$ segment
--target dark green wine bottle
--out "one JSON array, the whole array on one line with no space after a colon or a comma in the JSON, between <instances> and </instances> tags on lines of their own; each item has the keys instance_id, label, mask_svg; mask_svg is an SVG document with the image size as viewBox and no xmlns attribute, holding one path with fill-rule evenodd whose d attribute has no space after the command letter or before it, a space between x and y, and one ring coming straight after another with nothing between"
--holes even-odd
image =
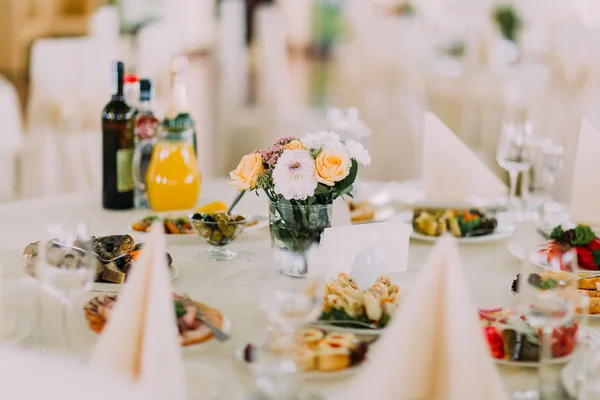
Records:
<instances>
[{"instance_id":1,"label":"dark green wine bottle","mask_svg":"<svg viewBox=\"0 0 600 400\"><path fill-rule=\"evenodd\" d=\"M125 101L123 89L124 67L123 62L114 62L113 67L113 94L111 100L105 107L102 113L103 157L103 180L102 199L103 207L107 209L126 209L133 208L134 202L134 185L132 175L132 160L134 149L134 140L132 126L133 111Z\"/></svg>"}]
</instances>

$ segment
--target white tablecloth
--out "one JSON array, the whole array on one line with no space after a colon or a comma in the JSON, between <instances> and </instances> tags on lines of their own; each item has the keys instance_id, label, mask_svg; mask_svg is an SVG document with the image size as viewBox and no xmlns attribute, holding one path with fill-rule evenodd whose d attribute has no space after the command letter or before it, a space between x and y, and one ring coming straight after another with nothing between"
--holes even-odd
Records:
<instances>
[{"instance_id":1,"label":"white tablecloth","mask_svg":"<svg viewBox=\"0 0 600 400\"><path fill-rule=\"evenodd\" d=\"M227 392L222 399L240 399L239 395L250 387L252 379L248 371L235 360L234 353L237 348L260 336L267 322L258 307L260 283L279 274L269 262L269 239L268 228L254 233L245 233L230 247L240 254L235 260L227 262L213 262L202 260L199 255L207 246L199 240L197 245L173 245L168 248L180 273L179 277L173 282L175 290L218 308L231 322L232 340L226 343L210 342L182 350L191 376L199 364L215 366L226 380ZM0 206L0 220L4 222L0 243L0 264L10 273L22 269L21 253L28 243L42 238L47 225L54 221L66 224L81 220L87 222L94 236L125 233L127 225L137 218L147 215L148 211L111 212L102 210L99 193L87 193L12 203ZM469 286L477 305L483 307L505 305L514 300L509 292L509 285L519 270L519 262L510 256L506 249L507 240L489 244L463 245L461 250ZM70 330L76 356L85 360L96 336L87 329L81 307L83 300L95 294L89 294L74 302ZM410 241L409 271L392 276L400 283L401 290L409 291L432 245ZM43 343L51 344L57 341L60 327L58 300L44 297L44 318L40 337ZM16 303L20 319L34 324L36 306L33 288L21 289L16 293L11 291L7 296L11 304ZM209 181L203 185L200 203L219 199L230 201L236 193L223 181ZM518 387L535 387L532 370L503 367L502 372L511 390ZM266 214L266 206L259 197L249 193L239 205L239 211ZM314 390L325 393L335 390L345 383L344 379L332 380L320 380L307 383ZM203 399L199 376L190 381L190 399ZM34 345L33 335L26 340L25 345Z\"/></svg>"}]
</instances>

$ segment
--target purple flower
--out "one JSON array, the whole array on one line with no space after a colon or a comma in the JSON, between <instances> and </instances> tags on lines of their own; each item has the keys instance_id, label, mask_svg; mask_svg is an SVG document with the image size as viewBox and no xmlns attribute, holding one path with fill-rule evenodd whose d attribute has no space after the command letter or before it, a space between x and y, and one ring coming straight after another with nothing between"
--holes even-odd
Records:
<instances>
[{"instance_id":1,"label":"purple flower","mask_svg":"<svg viewBox=\"0 0 600 400\"><path fill-rule=\"evenodd\" d=\"M294 136L290 135L286 136L283 136L277 139L274 143L272 147L274 148L278 146L284 146L296 139Z\"/></svg>"}]
</instances>

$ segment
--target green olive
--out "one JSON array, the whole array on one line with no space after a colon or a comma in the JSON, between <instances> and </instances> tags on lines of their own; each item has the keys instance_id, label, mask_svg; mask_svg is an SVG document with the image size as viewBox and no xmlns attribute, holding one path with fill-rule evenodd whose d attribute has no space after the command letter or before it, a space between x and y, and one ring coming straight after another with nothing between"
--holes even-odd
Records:
<instances>
[{"instance_id":1,"label":"green olive","mask_svg":"<svg viewBox=\"0 0 600 400\"><path fill-rule=\"evenodd\" d=\"M235 226L233 225L228 225L223 231L222 229L223 235L227 238L231 238L233 235L235 231Z\"/></svg>"},{"instance_id":2,"label":"green olive","mask_svg":"<svg viewBox=\"0 0 600 400\"><path fill-rule=\"evenodd\" d=\"M217 224L218 228L223 232L225 232L225 231L229 225L228 224L226 221L219 221Z\"/></svg>"},{"instance_id":3,"label":"green olive","mask_svg":"<svg viewBox=\"0 0 600 400\"><path fill-rule=\"evenodd\" d=\"M211 237L212 241L216 242L220 242L223 237L223 235L221 231L217 229L214 229L214 230Z\"/></svg>"}]
</instances>

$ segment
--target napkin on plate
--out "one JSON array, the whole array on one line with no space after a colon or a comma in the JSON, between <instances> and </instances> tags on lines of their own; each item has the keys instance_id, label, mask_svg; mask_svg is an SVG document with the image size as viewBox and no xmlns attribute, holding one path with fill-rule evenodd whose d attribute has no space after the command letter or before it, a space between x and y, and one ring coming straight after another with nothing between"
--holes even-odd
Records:
<instances>
[{"instance_id":1,"label":"napkin on plate","mask_svg":"<svg viewBox=\"0 0 600 400\"><path fill-rule=\"evenodd\" d=\"M580 224L586 224L595 227L600 227L600 134L596 128L585 118L583 118L581 124L578 147L575 159L571 197L571 221Z\"/></svg>"},{"instance_id":2,"label":"napkin on plate","mask_svg":"<svg viewBox=\"0 0 600 400\"><path fill-rule=\"evenodd\" d=\"M434 114L426 111L424 119L422 167L422 181L424 194L427 200L442 201L458 201L479 198L497 198L507 193L507 187L452 131Z\"/></svg>"},{"instance_id":3,"label":"napkin on plate","mask_svg":"<svg viewBox=\"0 0 600 400\"><path fill-rule=\"evenodd\" d=\"M128 280L121 292L117 303L92 354L91 364L122 374L131 376L141 384L152 388L153 392L163 399L182 400L186 398L186 386L184 366L181 358L179 341L170 280L165 255L166 246L162 223L155 222L138 260L129 275Z\"/></svg>"},{"instance_id":4,"label":"napkin on plate","mask_svg":"<svg viewBox=\"0 0 600 400\"><path fill-rule=\"evenodd\" d=\"M416 283L394 319L371 351L366 364L346 390L332 399L423 400L465 400L470 399L507 400L501 380L491 358L475 308L472 303L460 263L456 240L448 235L439 239Z\"/></svg>"}]
</instances>

